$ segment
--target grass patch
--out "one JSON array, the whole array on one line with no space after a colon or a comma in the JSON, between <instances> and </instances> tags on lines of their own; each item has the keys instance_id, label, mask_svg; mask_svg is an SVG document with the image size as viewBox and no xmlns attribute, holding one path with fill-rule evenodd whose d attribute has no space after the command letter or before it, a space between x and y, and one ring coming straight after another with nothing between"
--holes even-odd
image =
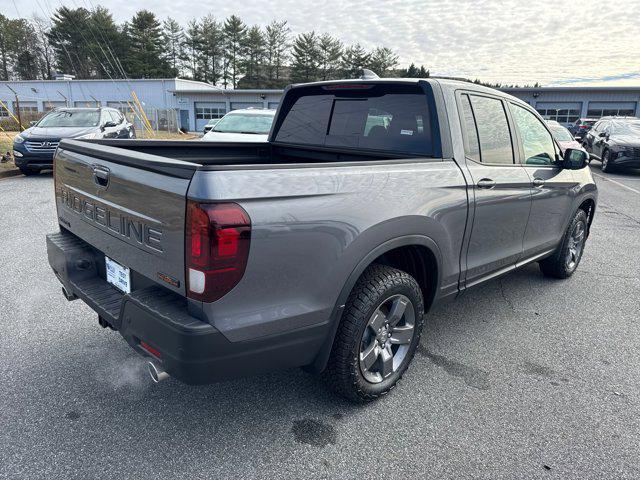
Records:
<instances>
[{"instance_id":1,"label":"grass patch","mask_svg":"<svg viewBox=\"0 0 640 480\"><path fill-rule=\"evenodd\" d=\"M186 133L187 134L180 133L168 132L162 131L149 133L143 130L136 130L137 138L142 139L152 139L175 140L192 140L200 137L196 134Z\"/></svg>"},{"instance_id":2,"label":"grass patch","mask_svg":"<svg viewBox=\"0 0 640 480\"><path fill-rule=\"evenodd\" d=\"M12 152L13 139L18 132L8 132L0 131L0 156L6 155L8 152ZM6 170L13 169L16 167L11 159L9 162L0 163L0 170Z\"/></svg>"}]
</instances>

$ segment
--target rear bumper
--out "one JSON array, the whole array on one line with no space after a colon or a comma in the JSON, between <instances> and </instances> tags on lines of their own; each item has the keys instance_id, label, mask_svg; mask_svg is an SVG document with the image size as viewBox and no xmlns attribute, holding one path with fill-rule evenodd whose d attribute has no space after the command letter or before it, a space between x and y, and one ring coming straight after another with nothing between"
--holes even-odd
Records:
<instances>
[{"instance_id":1,"label":"rear bumper","mask_svg":"<svg viewBox=\"0 0 640 480\"><path fill-rule=\"evenodd\" d=\"M104 255L71 233L60 232L47 235L48 260L58 278L68 292L80 298L122 335L129 345L142 355L154 360L170 375L188 384L203 384L272 370L306 365L312 362L326 336L326 327L316 327L250 341L231 342L212 325L191 315L185 298L159 287L153 286L134 290L129 294L123 294L105 281L101 267L104 263ZM162 353L160 358L154 357L140 346L141 340Z\"/></svg>"}]
</instances>

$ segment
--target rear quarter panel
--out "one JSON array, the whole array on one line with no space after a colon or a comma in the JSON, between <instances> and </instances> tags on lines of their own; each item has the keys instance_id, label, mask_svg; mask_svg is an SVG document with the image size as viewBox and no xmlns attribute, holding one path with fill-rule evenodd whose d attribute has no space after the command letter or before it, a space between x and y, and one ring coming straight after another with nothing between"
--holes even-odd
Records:
<instances>
[{"instance_id":1,"label":"rear quarter panel","mask_svg":"<svg viewBox=\"0 0 640 480\"><path fill-rule=\"evenodd\" d=\"M459 259L467 215L466 184L458 166L452 161L437 160L410 163L314 166L307 168L296 168L217 171L198 171L193 178L188 196L197 200L238 202L250 215L252 222L252 237L248 265L243 278L233 290L217 302L203 305L203 313L230 341L242 341L329 322L330 315L349 276L361 260L383 243L402 236L419 235L431 238L438 246L442 261L440 295L457 289L459 274Z\"/></svg>"}]
</instances>

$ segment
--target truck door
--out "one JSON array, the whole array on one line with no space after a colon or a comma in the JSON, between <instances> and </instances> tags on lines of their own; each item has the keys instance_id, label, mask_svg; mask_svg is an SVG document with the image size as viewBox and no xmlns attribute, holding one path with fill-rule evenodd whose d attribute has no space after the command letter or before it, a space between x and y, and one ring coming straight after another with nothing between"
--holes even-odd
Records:
<instances>
[{"instance_id":1,"label":"truck door","mask_svg":"<svg viewBox=\"0 0 640 480\"><path fill-rule=\"evenodd\" d=\"M523 167L515 162L514 149L510 127L503 100L496 97L468 93L458 97L466 156L466 167L472 180L473 220L467 253L466 287L507 269L513 268L522 255L523 240L531 205L530 179Z\"/></svg>"},{"instance_id":2,"label":"truck door","mask_svg":"<svg viewBox=\"0 0 640 480\"><path fill-rule=\"evenodd\" d=\"M524 257L529 258L555 247L563 234L575 193L572 187L578 184L572 170L564 169L559 165L559 149L556 145L550 132L544 122L529 109L509 102L509 106L516 128L517 140L521 161L531 181L532 197L532 207L524 238Z\"/></svg>"}]
</instances>

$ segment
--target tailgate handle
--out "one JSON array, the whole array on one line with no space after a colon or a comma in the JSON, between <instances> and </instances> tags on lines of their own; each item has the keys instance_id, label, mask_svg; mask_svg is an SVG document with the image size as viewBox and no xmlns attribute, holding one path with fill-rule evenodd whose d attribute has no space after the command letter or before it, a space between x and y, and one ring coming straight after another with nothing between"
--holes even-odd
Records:
<instances>
[{"instance_id":1,"label":"tailgate handle","mask_svg":"<svg viewBox=\"0 0 640 480\"><path fill-rule=\"evenodd\" d=\"M109 182L109 171L106 167L98 166L93 166L93 172L94 180L96 184L102 187L107 187Z\"/></svg>"}]
</instances>

